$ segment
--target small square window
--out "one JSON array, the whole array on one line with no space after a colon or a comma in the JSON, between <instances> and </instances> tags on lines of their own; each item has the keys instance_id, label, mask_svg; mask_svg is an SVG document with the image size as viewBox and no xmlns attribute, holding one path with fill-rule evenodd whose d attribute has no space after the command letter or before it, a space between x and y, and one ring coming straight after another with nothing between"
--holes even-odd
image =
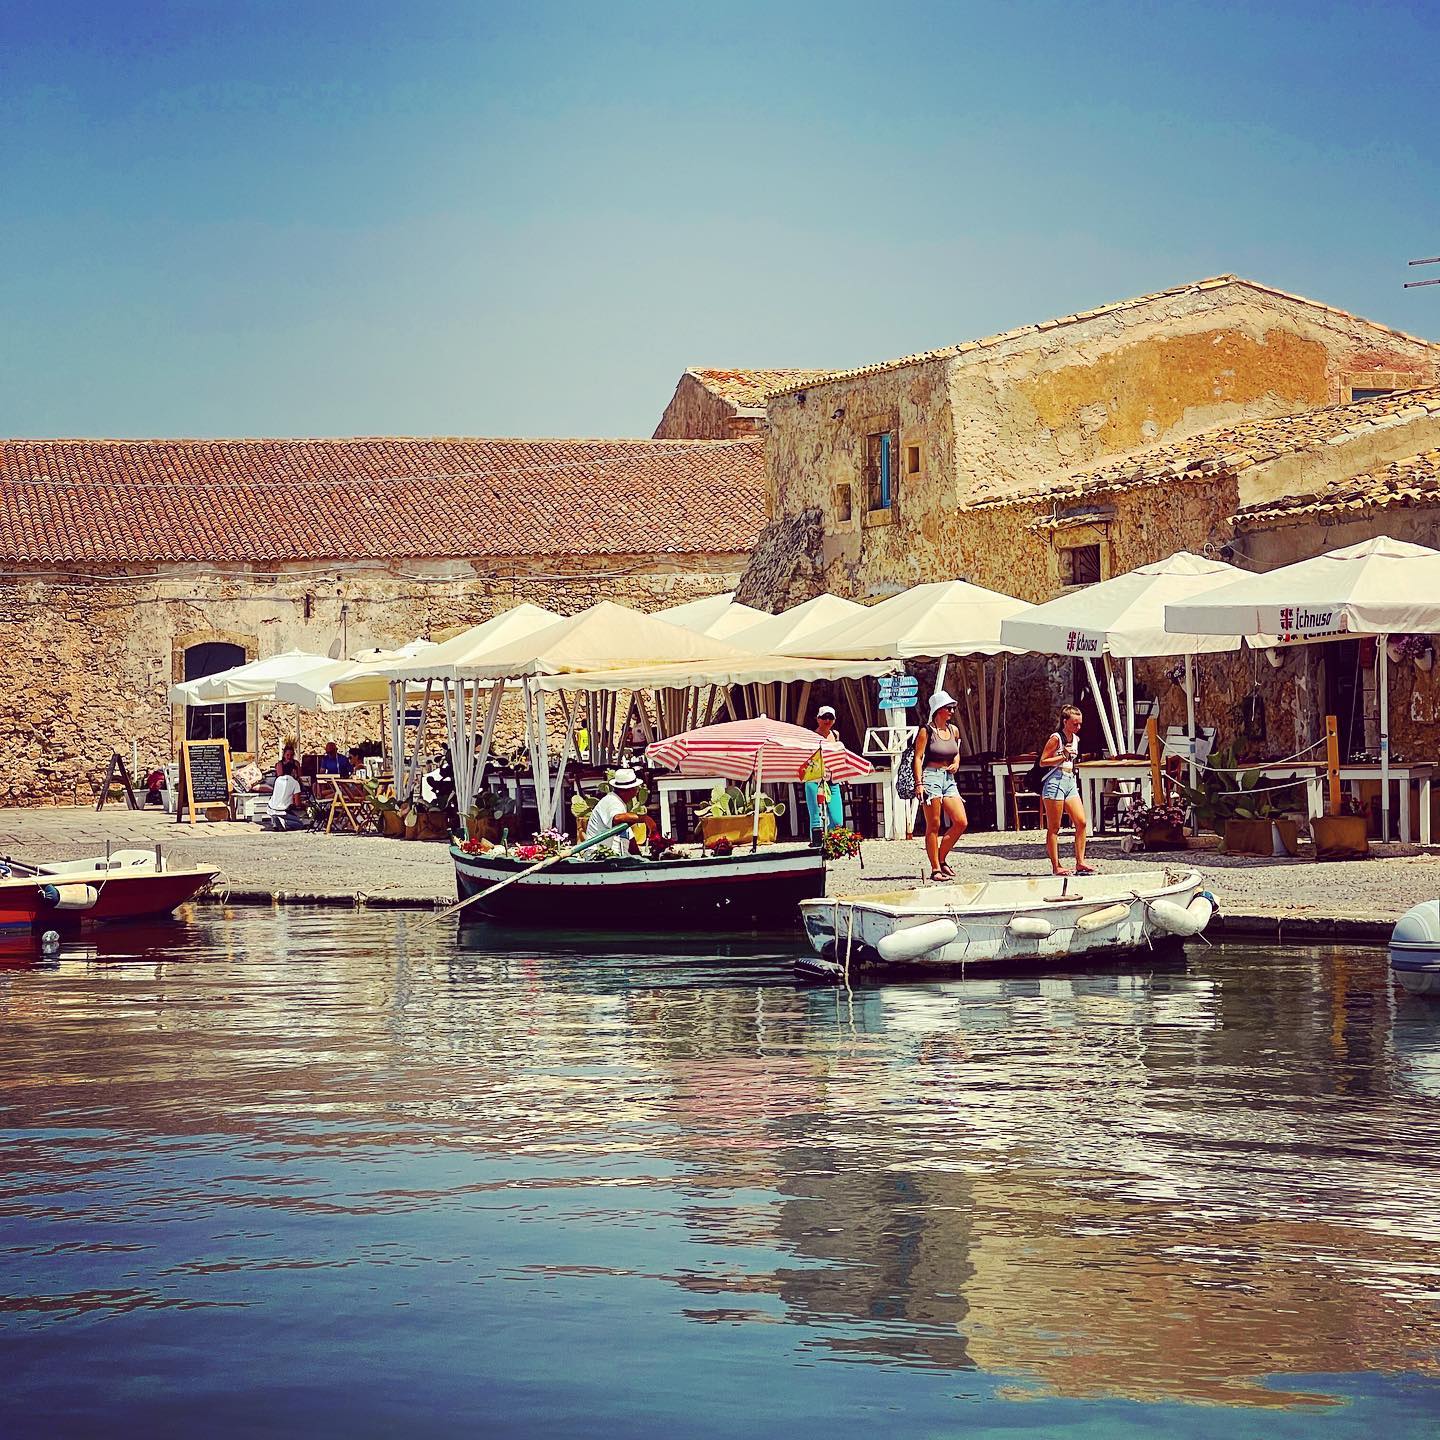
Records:
<instances>
[{"instance_id":1,"label":"small square window","mask_svg":"<svg viewBox=\"0 0 1440 1440\"><path fill-rule=\"evenodd\" d=\"M840 484L835 487L835 509L837 522L842 523L849 522L852 518L852 487L848 484Z\"/></svg>"},{"instance_id":2,"label":"small square window","mask_svg":"<svg viewBox=\"0 0 1440 1440\"><path fill-rule=\"evenodd\" d=\"M1356 402L1378 398L1396 393L1393 388L1388 387L1378 388L1368 388L1352 387L1350 394L1351 401Z\"/></svg>"},{"instance_id":3,"label":"small square window","mask_svg":"<svg viewBox=\"0 0 1440 1440\"><path fill-rule=\"evenodd\" d=\"M908 476L919 475L921 462L921 454L919 445L910 445L905 447L905 462L904 473Z\"/></svg>"},{"instance_id":4,"label":"small square window","mask_svg":"<svg viewBox=\"0 0 1440 1440\"><path fill-rule=\"evenodd\" d=\"M1063 586L1078 586L1098 583L1101 578L1101 557L1099 543L1062 549L1060 553L1060 581Z\"/></svg>"},{"instance_id":5,"label":"small square window","mask_svg":"<svg viewBox=\"0 0 1440 1440\"><path fill-rule=\"evenodd\" d=\"M893 434L889 431L866 435L864 460L867 509L872 512L889 509L893 502L893 491L895 442Z\"/></svg>"}]
</instances>

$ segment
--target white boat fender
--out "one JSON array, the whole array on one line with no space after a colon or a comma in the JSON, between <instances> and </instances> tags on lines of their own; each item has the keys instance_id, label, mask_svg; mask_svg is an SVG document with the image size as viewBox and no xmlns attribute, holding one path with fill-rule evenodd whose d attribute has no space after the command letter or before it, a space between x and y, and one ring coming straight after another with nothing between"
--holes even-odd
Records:
<instances>
[{"instance_id":1,"label":"white boat fender","mask_svg":"<svg viewBox=\"0 0 1440 1440\"><path fill-rule=\"evenodd\" d=\"M876 950L884 961L894 963L916 959L955 940L959 934L959 927L953 920L941 918L891 933L877 941Z\"/></svg>"},{"instance_id":2,"label":"white boat fender","mask_svg":"<svg viewBox=\"0 0 1440 1440\"><path fill-rule=\"evenodd\" d=\"M1015 915L1007 924L1008 932L1017 938L1036 939L1049 938L1053 933L1053 927L1049 920L1036 916Z\"/></svg>"},{"instance_id":3,"label":"white boat fender","mask_svg":"<svg viewBox=\"0 0 1440 1440\"><path fill-rule=\"evenodd\" d=\"M40 888L40 898L53 908L60 910L85 910L93 907L100 896L97 887L81 884L46 884Z\"/></svg>"},{"instance_id":4,"label":"white boat fender","mask_svg":"<svg viewBox=\"0 0 1440 1440\"><path fill-rule=\"evenodd\" d=\"M1082 915L1076 920L1074 929L1082 933L1088 933L1104 929L1119 923L1130 915L1130 904L1117 902L1098 910L1092 911Z\"/></svg>"},{"instance_id":5,"label":"white boat fender","mask_svg":"<svg viewBox=\"0 0 1440 1440\"><path fill-rule=\"evenodd\" d=\"M1181 937L1192 937L1204 930L1215 912L1213 900L1207 893L1203 892L1194 896L1185 907L1168 900L1156 900L1149 903L1148 912L1158 926L1169 933Z\"/></svg>"},{"instance_id":6,"label":"white boat fender","mask_svg":"<svg viewBox=\"0 0 1440 1440\"><path fill-rule=\"evenodd\" d=\"M1440 968L1440 901L1426 900L1410 908L1395 925L1389 943L1389 956L1392 969L1396 971L1428 972Z\"/></svg>"}]
</instances>

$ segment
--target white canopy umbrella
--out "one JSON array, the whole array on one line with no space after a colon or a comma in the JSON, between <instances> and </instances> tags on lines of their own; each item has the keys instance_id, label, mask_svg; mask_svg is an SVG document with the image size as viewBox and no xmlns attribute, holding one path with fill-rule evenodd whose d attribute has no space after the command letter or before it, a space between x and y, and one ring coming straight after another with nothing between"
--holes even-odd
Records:
<instances>
[{"instance_id":1,"label":"white canopy umbrella","mask_svg":"<svg viewBox=\"0 0 1440 1440\"><path fill-rule=\"evenodd\" d=\"M719 639L729 639L737 632L771 617L767 613L735 601L731 591L719 595L707 597L654 612L657 617L670 623Z\"/></svg>"},{"instance_id":2,"label":"white canopy umbrella","mask_svg":"<svg viewBox=\"0 0 1440 1440\"><path fill-rule=\"evenodd\" d=\"M333 663L329 657L293 650L243 664L215 674L172 686L168 693L171 704L202 705L274 700L277 683L303 676L321 667L327 667Z\"/></svg>"},{"instance_id":3,"label":"white canopy umbrella","mask_svg":"<svg viewBox=\"0 0 1440 1440\"><path fill-rule=\"evenodd\" d=\"M1217 590L1245 576L1237 567L1182 551L1164 559L1056 598L1002 622L1002 639L1034 653L1072 656L1085 662L1098 699L1099 691L1093 663L1096 657L1125 658L1128 708L1123 719L1113 671L1105 664L1112 716L1107 720L1105 705L1098 707L1112 753L1135 748L1133 658L1183 654L1192 785L1195 777L1194 655L1237 650L1241 645L1239 635L1178 635L1165 630L1165 606Z\"/></svg>"},{"instance_id":4,"label":"white canopy umbrella","mask_svg":"<svg viewBox=\"0 0 1440 1440\"><path fill-rule=\"evenodd\" d=\"M1028 602L959 580L921 584L783 645L783 652L831 659L935 659L940 662L935 685L942 690L950 656L984 657L1022 653L1001 640L1000 627L1004 620L1032 609ZM998 675L987 700L984 666L980 666L978 712L966 690L964 698L973 739L971 751L994 750L999 738L1003 683ZM890 726L892 747L899 738L899 723L892 719ZM956 713L963 737L966 733L965 721Z\"/></svg>"},{"instance_id":5,"label":"white canopy umbrella","mask_svg":"<svg viewBox=\"0 0 1440 1440\"><path fill-rule=\"evenodd\" d=\"M1166 629L1177 634L1278 635L1281 644L1333 639L1347 635L1440 632L1440 550L1382 536L1241 580L1191 600L1165 606ZM1383 829L1389 837L1389 740L1388 659L1384 643L1377 648Z\"/></svg>"},{"instance_id":6,"label":"white canopy umbrella","mask_svg":"<svg viewBox=\"0 0 1440 1440\"><path fill-rule=\"evenodd\" d=\"M1028 602L958 580L918 585L783 646L784 652L832 659L941 658L960 654L979 655L1016 654L1022 651L1001 641L999 628L1004 620L1032 609Z\"/></svg>"},{"instance_id":7,"label":"white canopy umbrella","mask_svg":"<svg viewBox=\"0 0 1440 1440\"><path fill-rule=\"evenodd\" d=\"M361 652L349 661L337 660L296 677L276 682L275 699L296 704L303 709L327 712L354 708L361 705L385 703L389 686L377 681L371 686L359 687L372 691L367 698L336 699L333 687L345 681L368 675L378 665L417 657L434 648L434 642L418 639L393 649L377 648Z\"/></svg>"},{"instance_id":8,"label":"white canopy umbrella","mask_svg":"<svg viewBox=\"0 0 1440 1440\"><path fill-rule=\"evenodd\" d=\"M865 613L865 607L851 600L829 594L823 594L774 616L768 616L725 637L734 643L763 654L804 654L803 644L809 637L832 626Z\"/></svg>"}]
</instances>

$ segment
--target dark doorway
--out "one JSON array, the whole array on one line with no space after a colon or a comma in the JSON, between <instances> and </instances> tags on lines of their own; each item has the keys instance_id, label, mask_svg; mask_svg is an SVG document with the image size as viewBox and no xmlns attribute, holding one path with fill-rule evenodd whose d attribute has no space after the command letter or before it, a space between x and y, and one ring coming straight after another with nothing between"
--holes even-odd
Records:
<instances>
[{"instance_id":1,"label":"dark doorway","mask_svg":"<svg viewBox=\"0 0 1440 1440\"><path fill-rule=\"evenodd\" d=\"M1083 721L1080 739L1080 752L1082 756L1100 756L1106 754L1105 733L1100 719L1099 698L1092 689L1088 672L1084 662L1080 660L1072 660L1072 687L1073 703L1082 710ZM1096 663L1097 680L1101 675L1102 660ZM1054 729L1056 721L1052 717L1047 734Z\"/></svg>"},{"instance_id":2,"label":"dark doorway","mask_svg":"<svg viewBox=\"0 0 1440 1440\"><path fill-rule=\"evenodd\" d=\"M1359 666L1360 642L1354 639L1327 642L1324 647L1325 703L1326 713L1336 715L1340 760L1347 763L1355 752L1365 749L1364 690Z\"/></svg>"},{"instance_id":3,"label":"dark doorway","mask_svg":"<svg viewBox=\"0 0 1440 1440\"><path fill-rule=\"evenodd\" d=\"M226 739L232 752L249 752L247 707L244 703L191 706L186 708L185 739L190 740ZM242 647L228 642L204 642L187 648L184 653L184 680L188 681L219 673L245 663L246 657Z\"/></svg>"}]
</instances>

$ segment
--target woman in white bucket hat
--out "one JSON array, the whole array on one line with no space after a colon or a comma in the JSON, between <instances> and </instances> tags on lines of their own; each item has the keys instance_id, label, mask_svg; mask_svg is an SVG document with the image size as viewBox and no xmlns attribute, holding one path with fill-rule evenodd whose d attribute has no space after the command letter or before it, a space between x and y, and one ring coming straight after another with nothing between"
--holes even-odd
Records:
<instances>
[{"instance_id":1,"label":"woman in white bucket hat","mask_svg":"<svg viewBox=\"0 0 1440 1440\"><path fill-rule=\"evenodd\" d=\"M965 806L959 792L956 776L959 762L959 734L952 721L955 699L942 689L932 696L929 708L929 723L917 732L914 754L916 793L922 800L926 824L925 846L933 881L950 881L955 876L947 862L949 854L967 826ZM949 823L942 835L941 828L942 818Z\"/></svg>"}]
</instances>

